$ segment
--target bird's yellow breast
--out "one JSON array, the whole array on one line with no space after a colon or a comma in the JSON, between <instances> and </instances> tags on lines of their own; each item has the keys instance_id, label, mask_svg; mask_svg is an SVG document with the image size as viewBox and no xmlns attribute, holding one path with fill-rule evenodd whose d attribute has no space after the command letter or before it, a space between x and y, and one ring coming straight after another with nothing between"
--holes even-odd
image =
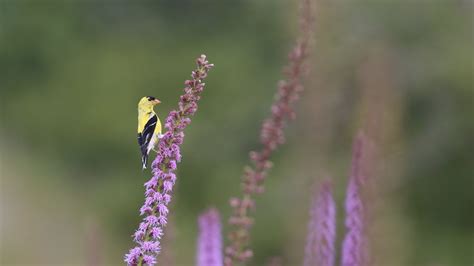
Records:
<instances>
[{"instance_id":1,"label":"bird's yellow breast","mask_svg":"<svg viewBox=\"0 0 474 266\"><path fill-rule=\"evenodd\" d=\"M157 122L154 132L156 134L161 134L162 132L162 125L160 120L158 116L157 117Z\"/></svg>"}]
</instances>

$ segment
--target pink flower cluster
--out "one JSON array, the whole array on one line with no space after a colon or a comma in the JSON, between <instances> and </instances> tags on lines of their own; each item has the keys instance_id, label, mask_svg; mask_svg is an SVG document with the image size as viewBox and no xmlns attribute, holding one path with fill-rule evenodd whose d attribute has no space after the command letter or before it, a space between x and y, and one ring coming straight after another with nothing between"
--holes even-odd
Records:
<instances>
[{"instance_id":1,"label":"pink flower cluster","mask_svg":"<svg viewBox=\"0 0 474 266\"><path fill-rule=\"evenodd\" d=\"M367 180L367 176L365 176L364 162L365 163L367 152L367 147L366 140L363 134L361 132L357 137L354 144L353 150L352 167L346 194L345 208L346 212L345 226L347 231L343 242L342 251L342 266L363 266L368 265L369 260L368 255L367 222L367 210L366 205L362 196L362 190L363 186Z\"/></svg>"},{"instance_id":2,"label":"pink flower cluster","mask_svg":"<svg viewBox=\"0 0 474 266\"><path fill-rule=\"evenodd\" d=\"M216 209L211 209L201 214L198 220L199 232L197 247L197 266L223 266L222 240L220 216Z\"/></svg>"},{"instance_id":3,"label":"pink flower cluster","mask_svg":"<svg viewBox=\"0 0 474 266\"><path fill-rule=\"evenodd\" d=\"M368 152L367 141L362 133L359 134L354 142L352 164L346 193L345 208L346 215L345 219L346 233L342 244L341 261L341 266L364 266L371 265L369 259L367 229L368 222L367 215L367 198L365 198L368 189L364 186L368 180L367 169L366 169L368 162L367 156ZM334 246L335 246L336 232L335 205L330 184L327 182L323 182L319 191L315 196L311 210L308 234L305 252L304 266L316 265L319 266L334 266L336 252Z\"/></svg>"},{"instance_id":4,"label":"pink flower cluster","mask_svg":"<svg viewBox=\"0 0 474 266\"><path fill-rule=\"evenodd\" d=\"M232 227L229 236L229 243L225 249L225 255L224 265L230 266L244 262L253 256L252 250L248 248L249 237L249 230L253 223L253 219L248 212L252 209L256 209L253 196L264 191L263 183L272 164L269 160L274 150L285 141L284 134L284 129L288 120L295 117L292 107L303 88L301 84L306 72L305 62L308 57L308 48L310 36L310 27L312 19L311 14L311 8L309 0L302 0L301 13L301 21L300 26L301 36L288 56L289 64L284 68L284 72L286 79L279 82L275 100L271 108L271 115L264 121L261 129L260 140L263 147L259 151L250 153L250 159L253 165L245 167L242 182L242 196L238 198L231 198L230 204L233 209L232 215L229 219L229 223Z\"/></svg>"},{"instance_id":5,"label":"pink flower cluster","mask_svg":"<svg viewBox=\"0 0 474 266\"><path fill-rule=\"evenodd\" d=\"M315 194L312 205L305 252L304 266L310 266L314 265L323 266L333 266L335 258L336 223L336 205L333 196L331 183L328 181L324 181L320 186L318 193Z\"/></svg>"}]
</instances>

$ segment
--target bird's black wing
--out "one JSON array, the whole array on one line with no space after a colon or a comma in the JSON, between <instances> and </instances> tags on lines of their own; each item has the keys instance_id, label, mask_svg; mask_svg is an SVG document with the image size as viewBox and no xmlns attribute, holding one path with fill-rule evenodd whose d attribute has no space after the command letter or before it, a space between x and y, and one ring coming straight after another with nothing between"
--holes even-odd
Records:
<instances>
[{"instance_id":1,"label":"bird's black wing","mask_svg":"<svg viewBox=\"0 0 474 266\"><path fill-rule=\"evenodd\" d=\"M138 133L138 141L142 155L142 160L143 168L146 168L147 164L148 156L148 146L152 138L153 134L154 133L157 121L157 116L153 115L147 122L142 132L143 133Z\"/></svg>"}]
</instances>

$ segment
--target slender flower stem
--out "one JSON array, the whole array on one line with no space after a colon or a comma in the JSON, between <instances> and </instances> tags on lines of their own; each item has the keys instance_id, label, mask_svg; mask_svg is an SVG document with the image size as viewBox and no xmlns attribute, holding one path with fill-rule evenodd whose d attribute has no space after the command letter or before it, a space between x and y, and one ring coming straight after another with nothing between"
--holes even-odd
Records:
<instances>
[{"instance_id":1,"label":"slender flower stem","mask_svg":"<svg viewBox=\"0 0 474 266\"><path fill-rule=\"evenodd\" d=\"M305 251L304 266L334 266L335 254L336 222L336 208L333 196L331 183L328 180L321 183L319 190L314 196L310 214L310 220L308 228L308 233Z\"/></svg>"},{"instance_id":2,"label":"slender flower stem","mask_svg":"<svg viewBox=\"0 0 474 266\"><path fill-rule=\"evenodd\" d=\"M367 214L366 205L362 196L362 190L363 186L367 180L365 173L364 165L366 142L365 136L360 132L354 143L353 152L352 164L346 196L345 209L346 207L346 216L345 225L347 231L343 242L342 251L342 257L341 266L368 266L368 252L367 239L366 235L367 231L366 224L367 226Z\"/></svg>"},{"instance_id":3,"label":"slender flower stem","mask_svg":"<svg viewBox=\"0 0 474 266\"><path fill-rule=\"evenodd\" d=\"M305 62L308 56L308 48L310 37L310 27L312 19L311 9L309 0L302 0L300 16L301 21L300 26L301 36L297 41L293 49L289 54L289 63L284 69L284 74L286 79L279 82L275 100L271 108L271 115L263 123L260 136L262 147L260 151L250 153L250 159L253 165L245 167L242 182L242 195L238 198L232 198L229 203L233 209L233 213L229 220L229 222L232 227L228 237L230 242L226 247L224 265L229 266L245 263L253 255L252 250L248 246L250 236L249 231L253 223L253 219L250 215L249 210L255 208L253 196L264 191L263 182L266 177L268 171L272 165L269 160L272 154L278 146L284 143L284 129L288 120L296 117L291 105L299 98L299 95L303 88L301 82L307 71L306 70Z\"/></svg>"},{"instance_id":4,"label":"slender flower stem","mask_svg":"<svg viewBox=\"0 0 474 266\"><path fill-rule=\"evenodd\" d=\"M210 209L201 215L198 220L199 230L198 242L197 247L197 257L196 266L223 266L222 235L221 230L220 215L216 209Z\"/></svg>"},{"instance_id":5,"label":"slender flower stem","mask_svg":"<svg viewBox=\"0 0 474 266\"><path fill-rule=\"evenodd\" d=\"M184 93L180 98L178 109L170 112L166 120L165 127L168 130L160 140L156 157L152 164L152 171L153 175L151 179L145 183L145 202L140 211L140 215L145 216L139 226L133 237L137 245L126 254L124 260L129 266L156 265L156 257L160 252L161 248L160 241L163 235L163 230L167 223L167 219L169 211L168 206L171 200L173 187L176 181L176 175L175 173L177 165L181 160L180 146L182 145L184 137L184 130L191 122L191 118L197 110L197 104L205 85L202 80L207 77L207 73L214 66L207 61L205 54L196 59L197 69L192 72L192 79L185 81Z\"/></svg>"}]
</instances>

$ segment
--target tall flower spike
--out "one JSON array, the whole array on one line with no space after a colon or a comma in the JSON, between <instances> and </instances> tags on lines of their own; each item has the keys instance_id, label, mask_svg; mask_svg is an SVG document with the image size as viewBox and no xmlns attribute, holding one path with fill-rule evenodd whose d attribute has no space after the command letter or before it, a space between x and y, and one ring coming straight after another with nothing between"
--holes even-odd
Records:
<instances>
[{"instance_id":1,"label":"tall flower spike","mask_svg":"<svg viewBox=\"0 0 474 266\"><path fill-rule=\"evenodd\" d=\"M333 196L331 183L328 180L321 183L319 190L314 196L310 213L310 219L308 229L308 233L305 251L304 266L334 266L335 254L336 221L336 213L335 202Z\"/></svg>"},{"instance_id":2,"label":"tall flower spike","mask_svg":"<svg viewBox=\"0 0 474 266\"><path fill-rule=\"evenodd\" d=\"M297 41L288 57L289 62L283 71L286 79L279 82L275 100L271 108L271 114L268 118L264 120L261 130L260 141L263 146L260 151L250 153L250 159L253 165L245 167L242 179L242 196L230 199L230 204L233 209L232 216L228 219L231 226L230 232L228 236L229 242L225 249L225 258L224 262L225 266L231 266L245 262L254 254L248 246L250 237L249 230L253 223L253 219L248 212L255 207L253 196L264 191L263 184L268 171L272 164L269 160L272 154L278 146L284 143L284 129L288 120L294 118L295 114L292 108L293 104L298 100L299 95L303 88L302 84L302 80L306 73L306 69L305 62L308 57L308 46L310 38L310 27L312 19L311 14L310 0L302 0L300 16L301 21L300 26L301 37Z\"/></svg>"},{"instance_id":3,"label":"tall flower spike","mask_svg":"<svg viewBox=\"0 0 474 266\"><path fill-rule=\"evenodd\" d=\"M161 249L160 240L163 234L163 230L167 223L168 211L168 206L171 199L173 187L176 181L176 165L181 159L180 147L183 142L184 136L184 130L191 121L190 117L194 115L197 110L197 103L203 90L205 84L201 82L207 75L208 71L214 66L207 61L205 54L196 59L197 69L192 72L191 79L185 81L184 93L180 98L178 109L170 112L166 120L165 126L167 131L160 140L156 157L152 164L152 171L153 175L150 180L145 183L145 202L140 210L140 214L144 217L133 237L137 245L126 254L124 260L129 266L154 265L157 263L156 258Z\"/></svg>"},{"instance_id":4,"label":"tall flower spike","mask_svg":"<svg viewBox=\"0 0 474 266\"><path fill-rule=\"evenodd\" d=\"M362 188L366 180L363 169L365 138L363 134L360 132L355 141L353 148L353 154L351 170L346 196L345 206L346 212L345 227L346 225L346 234L343 242L342 251L342 266L368 266L368 252L366 232L367 231L366 224L366 216L367 212L365 206L362 195Z\"/></svg>"},{"instance_id":5,"label":"tall flower spike","mask_svg":"<svg viewBox=\"0 0 474 266\"><path fill-rule=\"evenodd\" d=\"M223 260L222 239L221 230L220 215L216 209L210 209L201 215L198 220L199 232L197 247L197 266L223 266Z\"/></svg>"}]
</instances>

